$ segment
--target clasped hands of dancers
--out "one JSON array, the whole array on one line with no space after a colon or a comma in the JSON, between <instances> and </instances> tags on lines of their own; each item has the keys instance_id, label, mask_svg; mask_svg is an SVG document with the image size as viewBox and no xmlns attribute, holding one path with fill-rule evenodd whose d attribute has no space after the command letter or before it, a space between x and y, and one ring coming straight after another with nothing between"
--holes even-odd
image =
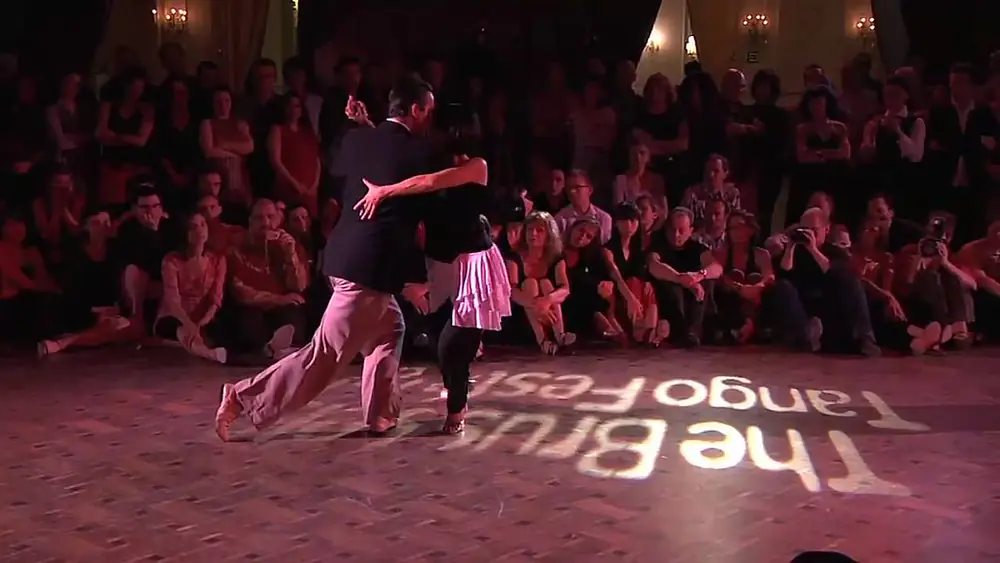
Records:
<instances>
[{"instance_id":1,"label":"clasped hands of dancers","mask_svg":"<svg viewBox=\"0 0 1000 563\"><path fill-rule=\"evenodd\" d=\"M465 430L470 372L485 330L500 330L502 318L511 315L510 286L504 261L493 241L486 218L493 200L486 188L489 173L484 159L455 156L455 166L433 173L433 148L424 133L430 129L435 100L428 84L409 76L395 83L389 99L389 118L377 126L372 125L362 103L350 98L344 113L362 126L346 134L333 169L345 178L344 201L357 212L345 214L334 228L324 252L323 269L334 291L311 342L253 377L224 386L214 425L221 440L228 441L231 424L245 416L258 431L313 400L332 382L343 375L356 354L364 355L361 386L361 410L370 435L384 435L396 427L402 409L398 373L405 328L402 314L394 296L407 289L406 257L414 251L417 226L422 221L426 232L425 250L430 310L444 322L438 341L438 364L447 394L447 413L442 432L453 435Z\"/></svg>"}]
</instances>

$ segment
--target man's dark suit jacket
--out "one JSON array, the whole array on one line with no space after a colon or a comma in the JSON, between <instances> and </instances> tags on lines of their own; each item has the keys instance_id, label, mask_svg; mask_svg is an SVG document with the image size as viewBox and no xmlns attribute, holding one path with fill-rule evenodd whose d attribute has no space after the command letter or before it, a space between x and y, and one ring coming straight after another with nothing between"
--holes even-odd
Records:
<instances>
[{"instance_id":1,"label":"man's dark suit jacket","mask_svg":"<svg viewBox=\"0 0 1000 563\"><path fill-rule=\"evenodd\" d=\"M408 259L415 250L416 229L423 210L423 199L418 197L399 197L383 201L372 219L361 220L353 207L367 192L363 179L379 185L392 184L413 176L433 172L432 147L427 139L414 135L403 125L389 120L374 128L363 128L350 131L344 139L333 173L344 178L343 214L330 236L324 252L324 275L347 280L376 291L394 294L399 293L410 276Z\"/></svg>"}]
</instances>

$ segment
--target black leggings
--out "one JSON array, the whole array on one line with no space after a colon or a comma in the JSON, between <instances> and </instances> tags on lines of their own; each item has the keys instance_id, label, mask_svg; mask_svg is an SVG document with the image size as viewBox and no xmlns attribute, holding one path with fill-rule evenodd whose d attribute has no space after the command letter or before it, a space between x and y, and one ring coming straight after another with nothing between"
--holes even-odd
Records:
<instances>
[{"instance_id":1,"label":"black leggings","mask_svg":"<svg viewBox=\"0 0 1000 563\"><path fill-rule=\"evenodd\" d=\"M449 414L456 414L460 412L466 407L468 400L470 372L471 365L475 360L482 338L483 330L478 328L469 328L455 327L449 318L442 329L438 342L438 364L443 377L444 386L448 392L447 407Z\"/></svg>"}]
</instances>

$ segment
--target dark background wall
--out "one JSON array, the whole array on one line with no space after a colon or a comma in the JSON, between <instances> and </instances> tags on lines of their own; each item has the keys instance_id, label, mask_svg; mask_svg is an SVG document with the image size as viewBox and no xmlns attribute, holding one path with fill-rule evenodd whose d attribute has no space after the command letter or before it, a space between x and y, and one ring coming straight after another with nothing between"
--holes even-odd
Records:
<instances>
[{"instance_id":1,"label":"dark background wall","mask_svg":"<svg viewBox=\"0 0 1000 563\"><path fill-rule=\"evenodd\" d=\"M471 41L478 29L486 28L492 45L503 59L522 60L530 54L536 58L566 55L594 43L601 51L613 56L623 56L637 60L643 48L659 7L659 0L478 0L474 2L449 0L425 0L418 2L403 0L369 0L365 2L351 2L343 0L300 0L300 44L305 54L330 41L355 48L363 54L375 57L398 51L411 58L441 53L454 44L456 37Z\"/></svg>"}]
</instances>

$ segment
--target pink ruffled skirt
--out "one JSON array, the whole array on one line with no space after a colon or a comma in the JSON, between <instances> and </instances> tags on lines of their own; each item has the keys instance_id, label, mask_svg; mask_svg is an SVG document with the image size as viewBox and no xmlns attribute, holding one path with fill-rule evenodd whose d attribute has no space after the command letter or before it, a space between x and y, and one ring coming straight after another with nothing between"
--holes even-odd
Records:
<instances>
[{"instance_id":1,"label":"pink ruffled skirt","mask_svg":"<svg viewBox=\"0 0 1000 563\"><path fill-rule=\"evenodd\" d=\"M457 327L497 331L501 330L503 318L511 315L511 289L505 262L498 248L494 245L484 251L459 255L451 264L427 260L431 307L432 311L449 299L453 301L452 324Z\"/></svg>"}]
</instances>

